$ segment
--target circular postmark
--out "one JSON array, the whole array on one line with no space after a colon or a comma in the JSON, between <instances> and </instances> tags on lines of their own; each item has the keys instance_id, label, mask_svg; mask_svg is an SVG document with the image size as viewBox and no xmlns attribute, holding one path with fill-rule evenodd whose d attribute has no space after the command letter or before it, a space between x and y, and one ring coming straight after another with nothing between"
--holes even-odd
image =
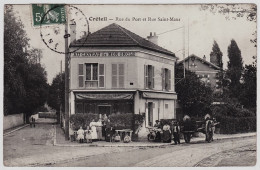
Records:
<instances>
[{"instance_id":1,"label":"circular postmark","mask_svg":"<svg viewBox=\"0 0 260 170\"><path fill-rule=\"evenodd\" d=\"M41 19L40 26L40 35L42 40L47 47L51 50L58 53L63 54L73 53L80 49L86 42L89 34L90 33L89 28L89 23L87 18L83 12L78 8L74 6L70 5L57 5L51 6L46 4L44 8L45 13L43 15ZM71 42L75 41L79 36L80 45L72 50L68 50L68 45L65 44L70 40Z\"/></svg>"}]
</instances>

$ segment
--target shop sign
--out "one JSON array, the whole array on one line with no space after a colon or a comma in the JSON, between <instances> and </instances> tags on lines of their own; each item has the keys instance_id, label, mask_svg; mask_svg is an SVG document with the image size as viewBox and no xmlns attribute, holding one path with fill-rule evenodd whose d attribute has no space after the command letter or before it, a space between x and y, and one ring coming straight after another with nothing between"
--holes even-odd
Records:
<instances>
[{"instance_id":1,"label":"shop sign","mask_svg":"<svg viewBox=\"0 0 260 170\"><path fill-rule=\"evenodd\" d=\"M73 55L75 57L120 57L135 56L135 52L131 51L110 51L106 52L74 52Z\"/></svg>"}]
</instances>

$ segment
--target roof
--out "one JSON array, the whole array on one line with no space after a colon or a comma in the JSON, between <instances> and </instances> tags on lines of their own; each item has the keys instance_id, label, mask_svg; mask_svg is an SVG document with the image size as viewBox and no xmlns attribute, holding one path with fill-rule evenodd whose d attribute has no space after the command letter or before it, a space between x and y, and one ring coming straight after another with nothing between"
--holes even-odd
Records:
<instances>
[{"instance_id":1,"label":"roof","mask_svg":"<svg viewBox=\"0 0 260 170\"><path fill-rule=\"evenodd\" d=\"M175 57L176 57L174 53L159 46L136 34L114 23L113 23L95 32L88 35L87 40L86 38L82 38L72 43L71 43L70 47L100 47L139 47L158 52L169 55Z\"/></svg>"},{"instance_id":2,"label":"roof","mask_svg":"<svg viewBox=\"0 0 260 170\"><path fill-rule=\"evenodd\" d=\"M190 55L190 56L186 58L183 60L182 59L179 63L178 61L178 64L184 63L182 62L186 61L192 57L194 57L199 60L209 65L210 66L211 66L216 69L219 70L221 70L221 68L212 63L205 60L195 55Z\"/></svg>"}]
</instances>

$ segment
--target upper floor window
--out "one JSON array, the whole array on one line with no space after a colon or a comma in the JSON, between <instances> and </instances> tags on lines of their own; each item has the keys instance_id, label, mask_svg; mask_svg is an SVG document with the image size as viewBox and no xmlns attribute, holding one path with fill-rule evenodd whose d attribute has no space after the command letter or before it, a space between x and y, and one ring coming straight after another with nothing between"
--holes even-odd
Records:
<instances>
[{"instance_id":1,"label":"upper floor window","mask_svg":"<svg viewBox=\"0 0 260 170\"><path fill-rule=\"evenodd\" d=\"M112 63L112 88L124 88L125 76L125 71L124 64L118 64L114 63L113 65Z\"/></svg>"},{"instance_id":2,"label":"upper floor window","mask_svg":"<svg viewBox=\"0 0 260 170\"><path fill-rule=\"evenodd\" d=\"M150 65L146 65L144 66L144 70L145 78L144 76L145 88L148 89L153 89L154 87L154 66Z\"/></svg>"},{"instance_id":3,"label":"upper floor window","mask_svg":"<svg viewBox=\"0 0 260 170\"><path fill-rule=\"evenodd\" d=\"M78 77L79 75L79 87L85 87L89 88L94 87L105 87L105 77L104 64L92 63L86 63L85 65L83 64L79 64ZM84 73L84 65L85 67L85 76ZM85 78L85 83L84 80L84 76Z\"/></svg>"},{"instance_id":4,"label":"upper floor window","mask_svg":"<svg viewBox=\"0 0 260 170\"><path fill-rule=\"evenodd\" d=\"M167 91L171 90L171 70L170 70L166 68L162 68L162 88L163 90L167 90Z\"/></svg>"}]
</instances>

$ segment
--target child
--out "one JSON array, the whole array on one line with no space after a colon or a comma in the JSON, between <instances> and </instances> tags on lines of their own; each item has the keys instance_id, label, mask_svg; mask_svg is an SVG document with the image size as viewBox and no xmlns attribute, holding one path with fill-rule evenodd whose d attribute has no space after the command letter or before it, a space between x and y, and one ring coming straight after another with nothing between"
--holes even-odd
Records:
<instances>
[{"instance_id":1,"label":"child","mask_svg":"<svg viewBox=\"0 0 260 170\"><path fill-rule=\"evenodd\" d=\"M130 136L128 134L127 132L124 138L124 143L129 143L131 140Z\"/></svg>"},{"instance_id":2,"label":"child","mask_svg":"<svg viewBox=\"0 0 260 170\"><path fill-rule=\"evenodd\" d=\"M116 132L114 139L115 142L120 142L121 138L120 140L120 135Z\"/></svg>"},{"instance_id":3,"label":"child","mask_svg":"<svg viewBox=\"0 0 260 170\"><path fill-rule=\"evenodd\" d=\"M90 129L89 131L89 126L87 126L86 134L85 138L86 138L87 143L92 143L92 137Z\"/></svg>"}]
</instances>

